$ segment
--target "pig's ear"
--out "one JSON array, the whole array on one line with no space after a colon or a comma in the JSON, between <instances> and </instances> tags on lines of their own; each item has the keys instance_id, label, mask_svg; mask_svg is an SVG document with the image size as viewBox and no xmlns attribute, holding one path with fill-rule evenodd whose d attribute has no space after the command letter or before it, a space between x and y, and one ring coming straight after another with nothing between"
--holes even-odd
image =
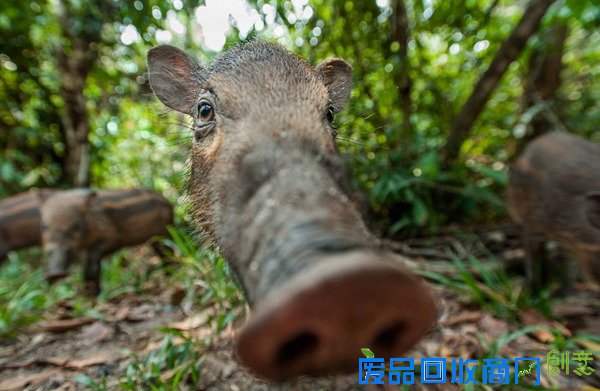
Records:
<instances>
[{"instance_id":1,"label":"pig's ear","mask_svg":"<svg viewBox=\"0 0 600 391\"><path fill-rule=\"evenodd\" d=\"M193 115L196 102L201 86L203 69L194 59L178 48L168 45L161 45L150 50L147 55L149 83L153 91L160 100L167 106L184 114Z\"/></svg>"},{"instance_id":2,"label":"pig's ear","mask_svg":"<svg viewBox=\"0 0 600 391\"><path fill-rule=\"evenodd\" d=\"M600 229L600 192L594 192L586 194L585 205L586 210L586 214L590 223L594 226Z\"/></svg>"},{"instance_id":3,"label":"pig's ear","mask_svg":"<svg viewBox=\"0 0 600 391\"><path fill-rule=\"evenodd\" d=\"M342 59L333 58L325 61L316 67L316 71L321 78L328 90L329 96L335 112L341 111L347 102L350 96L352 85L352 67Z\"/></svg>"}]
</instances>

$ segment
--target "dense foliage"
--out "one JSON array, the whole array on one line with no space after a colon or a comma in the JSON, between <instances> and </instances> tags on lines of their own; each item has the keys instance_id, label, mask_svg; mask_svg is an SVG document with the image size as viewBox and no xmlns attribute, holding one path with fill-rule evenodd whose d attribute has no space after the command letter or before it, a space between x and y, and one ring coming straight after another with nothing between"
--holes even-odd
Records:
<instances>
[{"instance_id":1,"label":"dense foliage","mask_svg":"<svg viewBox=\"0 0 600 391\"><path fill-rule=\"evenodd\" d=\"M462 2L401 0L335 1L314 0L221 2L221 7L238 2L241 10L231 16L224 47L255 37L276 40L314 63L333 55L347 59L353 66L355 86L349 106L336 120L342 151L348 155L356 187L366 191L377 227L385 234L404 235L435 231L441 224L456 221L486 221L503 217L503 187L510 158L532 134L561 128L599 139L596 124L600 122L600 5L590 0L573 0L551 4L538 28L503 76L463 143L458 158L444 161L443 148L464 105L476 84L529 5L521 1L471 0ZM205 42L211 26L202 23L202 14L220 6L212 1L99 0L92 2L74 0L18 2L11 0L0 3L0 150L0 198L34 186L65 187L90 183L96 187L142 186L159 189L174 201L183 200L187 170L188 134L184 119L168 112L151 96L146 77L145 51L163 41L194 51L202 62L210 60L217 52ZM246 14L246 20L235 16L241 12Z\"/></svg>"}]
</instances>

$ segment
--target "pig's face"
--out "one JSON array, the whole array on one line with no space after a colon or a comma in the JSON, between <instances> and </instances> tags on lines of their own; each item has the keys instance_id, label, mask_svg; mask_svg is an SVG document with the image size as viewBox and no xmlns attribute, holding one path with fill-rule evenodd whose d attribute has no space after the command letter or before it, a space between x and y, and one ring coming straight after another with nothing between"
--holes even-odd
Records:
<instances>
[{"instance_id":1,"label":"pig's face","mask_svg":"<svg viewBox=\"0 0 600 391\"><path fill-rule=\"evenodd\" d=\"M434 303L427 289L414 277L389 261L393 256L377 251L351 198L345 168L335 146L335 131L331 124L333 115L343 108L350 95L351 69L343 60L333 59L313 68L299 58L272 44L255 42L237 47L221 56L210 68L203 68L180 50L167 46L155 48L148 55L150 84L157 97L167 106L193 117L193 139L191 189L197 220L207 228L239 276L255 313L237 339L238 355L242 361L263 376L280 379L306 374L319 374L353 370L361 347L372 346L384 355L398 355L412 345L430 326L435 316Z\"/></svg>"},{"instance_id":2,"label":"pig's face","mask_svg":"<svg viewBox=\"0 0 600 391\"><path fill-rule=\"evenodd\" d=\"M314 69L301 59L288 53L277 46L263 43L251 43L227 52L208 69L202 67L180 50L169 46L161 46L150 51L148 56L150 84L157 95L167 106L193 117L193 161L191 185L195 200L198 220L212 229L213 225L221 226L231 223L225 209L238 207L247 201L253 194L280 166L285 155L295 149L308 149L315 159L325 160L333 176L343 177L344 169L338 159L335 143L335 131L332 126L333 115L342 109L349 97L351 85L351 67L342 60L332 59Z\"/></svg>"},{"instance_id":3,"label":"pig's face","mask_svg":"<svg viewBox=\"0 0 600 391\"><path fill-rule=\"evenodd\" d=\"M51 280L65 276L69 265L78 257L85 229L85 213L91 197L89 191L85 190L79 192L71 192L55 195L42 204L41 215L42 241L48 264L47 277Z\"/></svg>"}]
</instances>

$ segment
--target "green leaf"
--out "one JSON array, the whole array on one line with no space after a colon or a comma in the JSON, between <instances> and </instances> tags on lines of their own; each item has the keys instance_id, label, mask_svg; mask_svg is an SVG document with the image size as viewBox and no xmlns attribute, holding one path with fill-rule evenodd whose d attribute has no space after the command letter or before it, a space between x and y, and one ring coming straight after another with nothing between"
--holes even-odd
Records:
<instances>
[{"instance_id":1,"label":"green leaf","mask_svg":"<svg viewBox=\"0 0 600 391\"><path fill-rule=\"evenodd\" d=\"M372 358L374 357L374 353L368 348L362 348L361 350L363 354L366 358Z\"/></svg>"},{"instance_id":2,"label":"green leaf","mask_svg":"<svg viewBox=\"0 0 600 391\"><path fill-rule=\"evenodd\" d=\"M506 186L508 181L508 176L506 171L498 171L490 167L483 165L479 165L478 169L482 176L492 179L494 182L503 186Z\"/></svg>"},{"instance_id":3,"label":"green leaf","mask_svg":"<svg viewBox=\"0 0 600 391\"><path fill-rule=\"evenodd\" d=\"M397 221L393 224L392 225L389 230L392 235L396 234L397 233L404 228L410 225L411 224L411 220L408 216L404 216L403 218Z\"/></svg>"},{"instance_id":4,"label":"green leaf","mask_svg":"<svg viewBox=\"0 0 600 391\"><path fill-rule=\"evenodd\" d=\"M420 169L425 177L434 180L438 176L439 170L439 161L437 151L430 151L422 156L414 167Z\"/></svg>"},{"instance_id":5,"label":"green leaf","mask_svg":"<svg viewBox=\"0 0 600 391\"><path fill-rule=\"evenodd\" d=\"M74 378L75 381L89 387L93 387L95 384L95 383L89 376L85 375L76 375Z\"/></svg>"},{"instance_id":6,"label":"green leaf","mask_svg":"<svg viewBox=\"0 0 600 391\"><path fill-rule=\"evenodd\" d=\"M424 226L428 220L429 216L429 212L424 202L419 198L415 198L413 205L413 216L414 220L418 226Z\"/></svg>"},{"instance_id":7,"label":"green leaf","mask_svg":"<svg viewBox=\"0 0 600 391\"><path fill-rule=\"evenodd\" d=\"M584 0L567 0L566 5L573 13L576 18L580 18L582 15L588 4L587 5L588 2Z\"/></svg>"}]
</instances>

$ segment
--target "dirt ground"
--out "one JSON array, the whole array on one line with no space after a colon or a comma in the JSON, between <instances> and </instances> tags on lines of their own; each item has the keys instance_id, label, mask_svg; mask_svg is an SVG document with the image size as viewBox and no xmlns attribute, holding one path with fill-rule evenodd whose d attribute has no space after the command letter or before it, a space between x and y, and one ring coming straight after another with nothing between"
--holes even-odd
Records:
<instances>
[{"instance_id":1,"label":"dirt ground","mask_svg":"<svg viewBox=\"0 0 600 391\"><path fill-rule=\"evenodd\" d=\"M93 379L107 378L107 389L114 389L118 380L125 373L132 358L128 350L141 357L159 348L164 336L158 329L167 326L197 340L210 340L208 344L199 348L201 361L200 390L358 390L399 389L391 386L357 386L357 374L318 379L304 378L284 384L268 384L254 377L238 365L232 355L232 342L237 326L229 326L216 337L207 322L213 308L186 314L180 306L173 304L178 291L158 283L148 287L144 295L126 294L106 303L99 304L96 309L103 320L93 318L63 319L70 303L64 303L38 323L23 330L17 340L0 341L0 391L25 390L75 390L88 388L75 380L75 376L84 374ZM518 326L483 310L447 288L436 285L435 292L439 305L439 323L406 357L442 357L481 357L498 346L496 355L500 357L542 357L542 364L556 336L543 328L523 333L504 345L496 343L504 336L525 326L539 325L553 327L566 336L582 333L600 337L600 292L593 287L580 284L575 286L575 292L553 309L555 320L547 320L535 308L520 313L522 325ZM433 239L387 244L411 259L408 266L445 275L454 273L449 263L438 261L447 257L447 246L478 256L478 251L490 251L505 265L518 264L523 255L522 251L511 237L500 231L484 234L481 240L486 250L473 241L441 236ZM552 377L542 368L542 389L583 390L600 390L600 358L597 354L591 364L597 371L590 376L582 378L575 375ZM582 340L578 342L580 350L600 352L600 346L589 340ZM433 389L453 390L462 387L445 384ZM414 390L423 386L417 381ZM236 324L243 323L243 314Z\"/></svg>"}]
</instances>

